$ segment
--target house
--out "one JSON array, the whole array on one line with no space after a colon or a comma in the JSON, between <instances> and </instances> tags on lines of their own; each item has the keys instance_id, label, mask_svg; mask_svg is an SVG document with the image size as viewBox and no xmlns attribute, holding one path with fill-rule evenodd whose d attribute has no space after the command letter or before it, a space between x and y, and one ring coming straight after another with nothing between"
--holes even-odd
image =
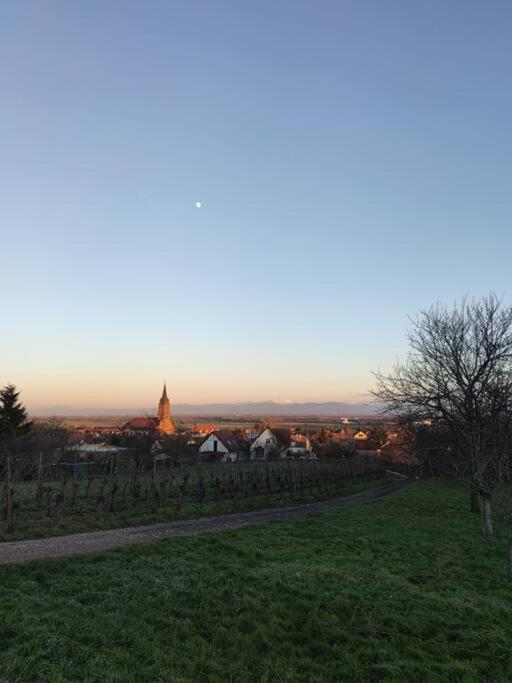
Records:
<instances>
[{"instance_id":1,"label":"house","mask_svg":"<svg viewBox=\"0 0 512 683\"><path fill-rule=\"evenodd\" d=\"M289 429L265 428L254 440L250 446L250 459L255 460L267 460L273 451L279 451L279 458L296 457L311 457L312 453L311 448L311 444L309 438L300 434L292 434Z\"/></svg>"},{"instance_id":2,"label":"house","mask_svg":"<svg viewBox=\"0 0 512 683\"><path fill-rule=\"evenodd\" d=\"M287 457L298 458L305 458L314 457L311 446L310 438L301 434L292 434L289 447L286 454Z\"/></svg>"},{"instance_id":3,"label":"house","mask_svg":"<svg viewBox=\"0 0 512 683\"><path fill-rule=\"evenodd\" d=\"M199 453L219 458L221 462L234 462L244 457L246 450L246 442L240 434L228 429L222 429L210 433L202 443L199 448Z\"/></svg>"},{"instance_id":4,"label":"house","mask_svg":"<svg viewBox=\"0 0 512 683\"><path fill-rule=\"evenodd\" d=\"M362 431L360 431L356 433L353 438L357 441L364 441L368 439L368 435L364 432Z\"/></svg>"},{"instance_id":5,"label":"house","mask_svg":"<svg viewBox=\"0 0 512 683\"><path fill-rule=\"evenodd\" d=\"M192 426L191 432L194 436L197 435L204 437L215 431L216 428L214 424L196 424Z\"/></svg>"},{"instance_id":6,"label":"house","mask_svg":"<svg viewBox=\"0 0 512 683\"><path fill-rule=\"evenodd\" d=\"M267 427L253 440L250 446L250 460L267 460L272 451L277 449L281 457L284 457L283 453L285 453L290 446L291 441L289 429L272 429Z\"/></svg>"},{"instance_id":7,"label":"house","mask_svg":"<svg viewBox=\"0 0 512 683\"><path fill-rule=\"evenodd\" d=\"M66 447L59 450L61 458L72 456L75 461L109 461L115 457L124 454L129 450L125 447L115 446L103 443L86 443L83 441L71 447Z\"/></svg>"}]
</instances>

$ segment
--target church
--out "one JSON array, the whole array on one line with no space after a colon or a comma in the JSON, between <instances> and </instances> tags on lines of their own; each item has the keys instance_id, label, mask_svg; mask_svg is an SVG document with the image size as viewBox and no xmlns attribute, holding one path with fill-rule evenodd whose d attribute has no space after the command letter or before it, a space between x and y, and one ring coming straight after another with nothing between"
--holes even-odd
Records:
<instances>
[{"instance_id":1,"label":"church","mask_svg":"<svg viewBox=\"0 0 512 683\"><path fill-rule=\"evenodd\" d=\"M167 435L171 435L175 433L175 427L171 418L170 403L167 393L166 386L164 382L163 392L158 404L157 417L151 417L146 416L142 417L134 417L121 428L125 431L139 433L147 433L156 432Z\"/></svg>"}]
</instances>

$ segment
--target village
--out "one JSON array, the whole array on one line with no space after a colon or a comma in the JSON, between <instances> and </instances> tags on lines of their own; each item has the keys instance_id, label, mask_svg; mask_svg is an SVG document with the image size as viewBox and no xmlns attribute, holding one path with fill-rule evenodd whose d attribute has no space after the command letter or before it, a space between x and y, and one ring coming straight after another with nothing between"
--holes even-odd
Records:
<instances>
[{"instance_id":1,"label":"village","mask_svg":"<svg viewBox=\"0 0 512 683\"><path fill-rule=\"evenodd\" d=\"M341 417L320 425L307 420L303 422L265 418L240 420L239 426L230 428L222 417L212 418L211 422L201 423L192 419L178 423L172 419L170 402L165 384L155 416L136 416L116 426L69 426L67 444L61 451L62 460L72 459L74 463L100 461L122 454L137 445L144 443L151 454L159 461L171 460L179 464L189 464L196 461L228 463L249 461L312 460L320 458L346 458L352 455L389 458L399 450L401 431L399 425L377 418L355 418Z\"/></svg>"}]
</instances>

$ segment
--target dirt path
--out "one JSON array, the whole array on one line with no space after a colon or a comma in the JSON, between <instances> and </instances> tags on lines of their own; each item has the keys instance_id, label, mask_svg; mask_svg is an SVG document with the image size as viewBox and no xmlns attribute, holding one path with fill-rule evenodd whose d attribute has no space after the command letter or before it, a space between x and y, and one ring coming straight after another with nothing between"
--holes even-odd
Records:
<instances>
[{"instance_id":1,"label":"dirt path","mask_svg":"<svg viewBox=\"0 0 512 683\"><path fill-rule=\"evenodd\" d=\"M347 506L368 503L378 500L403 487L408 482L396 481L378 487L343 497L323 501L300 504L293 506L258 510L226 515L185 520L150 525L74 534L43 539L7 542L0 543L0 564L12 564L44 559L70 556L114 549L123 546L182 535L187 535L234 529L250 525L285 520L311 512L319 512L339 506Z\"/></svg>"}]
</instances>

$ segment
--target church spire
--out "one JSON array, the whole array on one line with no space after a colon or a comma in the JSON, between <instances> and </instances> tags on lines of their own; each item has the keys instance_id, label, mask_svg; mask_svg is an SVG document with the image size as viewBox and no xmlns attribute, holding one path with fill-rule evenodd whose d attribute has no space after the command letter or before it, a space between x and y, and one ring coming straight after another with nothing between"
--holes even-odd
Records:
<instances>
[{"instance_id":1,"label":"church spire","mask_svg":"<svg viewBox=\"0 0 512 683\"><path fill-rule=\"evenodd\" d=\"M175 428L171 418L170 409L170 402L167 395L166 382L164 384L162 396L159 401L157 416L158 424L158 431L159 431L165 434L172 434L175 432Z\"/></svg>"}]
</instances>

